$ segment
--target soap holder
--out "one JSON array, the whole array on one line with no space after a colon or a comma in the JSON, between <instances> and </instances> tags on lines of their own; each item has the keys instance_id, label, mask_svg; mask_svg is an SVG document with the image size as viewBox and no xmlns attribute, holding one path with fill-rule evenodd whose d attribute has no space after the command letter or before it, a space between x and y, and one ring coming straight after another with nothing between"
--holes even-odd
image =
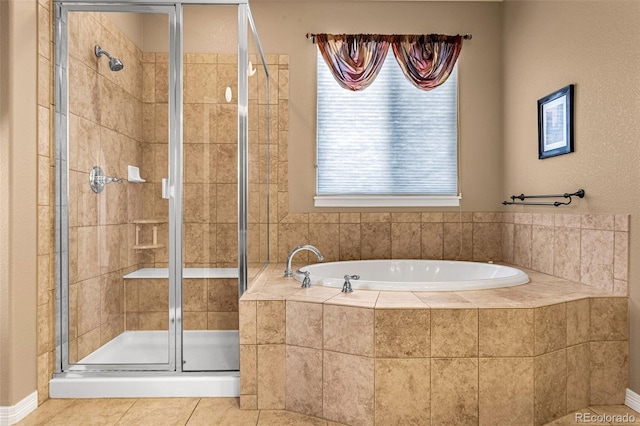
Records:
<instances>
[{"instance_id":1,"label":"soap holder","mask_svg":"<svg viewBox=\"0 0 640 426\"><path fill-rule=\"evenodd\" d=\"M130 182L135 183L142 183L147 181L143 179L140 176L140 172L139 167L128 165L128 176L127 180Z\"/></svg>"}]
</instances>

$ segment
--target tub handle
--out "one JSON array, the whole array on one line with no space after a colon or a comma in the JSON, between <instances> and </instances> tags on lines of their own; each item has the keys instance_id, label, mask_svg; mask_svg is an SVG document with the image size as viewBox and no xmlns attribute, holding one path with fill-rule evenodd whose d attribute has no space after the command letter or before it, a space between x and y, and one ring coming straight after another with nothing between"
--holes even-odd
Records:
<instances>
[{"instance_id":1,"label":"tub handle","mask_svg":"<svg viewBox=\"0 0 640 426\"><path fill-rule=\"evenodd\" d=\"M295 272L301 274L303 274L305 276L302 282L301 288L309 288L312 286L310 278L310 272L306 271L303 271L299 269Z\"/></svg>"},{"instance_id":2,"label":"tub handle","mask_svg":"<svg viewBox=\"0 0 640 426\"><path fill-rule=\"evenodd\" d=\"M342 292L345 293L349 293L353 292L353 291L350 280L356 280L360 279L360 275L344 275L344 279L345 281L343 285Z\"/></svg>"}]
</instances>

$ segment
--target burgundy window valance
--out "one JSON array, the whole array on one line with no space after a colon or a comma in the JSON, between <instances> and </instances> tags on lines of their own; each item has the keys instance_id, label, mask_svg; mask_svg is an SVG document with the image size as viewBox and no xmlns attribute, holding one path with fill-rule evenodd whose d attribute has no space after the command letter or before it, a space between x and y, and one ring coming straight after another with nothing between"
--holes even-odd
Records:
<instances>
[{"instance_id":1,"label":"burgundy window valance","mask_svg":"<svg viewBox=\"0 0 640 426\"><path fill-rule=\"evenodd\" d=\"M316 34L315 40L322 55L333 76L341 87L354 91L363 90L373 82L379 72L391 44L397 62L408 80L416 87L422 90L432 90L445 82L451 73L461 51L463 36L457 35L453 36L432 34L428 35L384 35L362 34Z\"/></svg>"}]
</instances>

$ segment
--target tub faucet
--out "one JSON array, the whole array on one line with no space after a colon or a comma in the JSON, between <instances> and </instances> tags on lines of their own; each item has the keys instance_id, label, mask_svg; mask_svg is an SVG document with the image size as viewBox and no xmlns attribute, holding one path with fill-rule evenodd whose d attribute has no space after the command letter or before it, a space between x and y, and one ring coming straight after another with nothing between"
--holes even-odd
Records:
<instances>
[{"instance_id":1,"label":"tub faucet","mask_svg":"<svg viewBox=\"0 0 640 426\"><path fill-rule=\"evenodd\" d=\"M301 288L311 288L312 284L311 283L310 277L310 273L311 272L298 270L297 272L304 274L305 277L304 278L302 282Z\"/></svg>"},{"instance_id":2,"label":"tub faucet","mask_svg":"<svg viewBox=\"0 0 640 426\"><path fill-rule=\"evenodd\" d=\"M284 277L292 277L293 275L291 267L292 259L295 254L300 251L304 250L308 250L313 252L317 257L319 261L325 260L324 258L318 249L311 245L299 245L290 251L288 255L286 264L286 268L284 272Z\"/></svg>"},{"instance_id":3,"label":"tub faucet","mask_svg":"<svg viewBox=\"0 0 640 426\"><path fill-rule=\"evenodd\" d=\"M343 285L342 292L345 293L349 293L353 292L352 286L350 280L359 280L361 276L357 275L344 275L344 279L345 281Z\"/></svg>"}]
</instances>

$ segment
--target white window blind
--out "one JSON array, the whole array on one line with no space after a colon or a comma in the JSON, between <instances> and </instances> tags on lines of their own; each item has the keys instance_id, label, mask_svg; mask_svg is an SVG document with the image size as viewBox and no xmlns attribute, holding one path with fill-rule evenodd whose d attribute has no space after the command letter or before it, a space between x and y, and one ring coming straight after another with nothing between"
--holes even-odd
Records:
<instances>
[{"instance_id":1,"label":"white window blind","mask_svg":"<svg viewBox=\"0 0 640 426\"><path fill-rule=\"evenodd\" d=\"M374 196L441 196L458 196L457 158L457 66L444 84L430 92L416 89L405 77L390 50L375 81L366 90L354 92L341 88L334 79L319 52L317 59L317 199L326 196Z\"/></svg>"}]
</instances>

